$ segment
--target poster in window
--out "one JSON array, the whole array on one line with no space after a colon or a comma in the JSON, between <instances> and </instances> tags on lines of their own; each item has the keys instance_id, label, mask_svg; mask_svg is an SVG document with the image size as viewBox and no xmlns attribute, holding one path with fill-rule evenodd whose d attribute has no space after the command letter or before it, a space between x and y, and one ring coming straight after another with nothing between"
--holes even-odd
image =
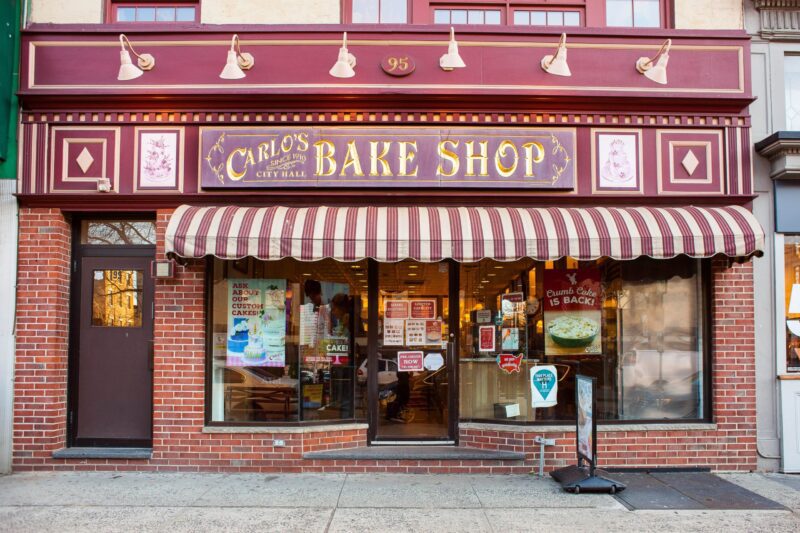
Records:
<instances>
[{"instance_id":1,"label":"poster in window","mask_svg":"<svg viewBox=\"0 0 800 533\"><path fill-rule=\"evenodd\" d=\"M593 379L585 376L577 376L576 380L577 436L578 454L590 461L594 461L593 452Z\"/></svg>"},{"instance_id":2,"label":"poster in window","mask_svg":"<svg viewBox=\"0 0 800 533\"><path fill-rule=\"evenodd\" d=\"M286 310L285 305L286 281L282 279L229 279L228 284L228 311L227 366L256 366L283 367L285 363L285 344Z\"/></svg>"},{"instance_id":3,"label":"poster in window","mask_svg":"<svg viewBox=\"0 0 800 533\"><path fill-rule=\"evenodd\" d=\"M405 319L393 319L389 318L384 320L383 328L384 334L384 346L403 346L405 338Z\"/></svg>"},{"instance_id":4,"label":"poster in window","mask_svg":"<svg viewBox=\"0 0 800 533\"><path fill-rule=\"evenodd\" d=\"M410 300L410 318L415 319L432 319L436 318L436 300L431 300L416 299L414 300Z\"/></svg>"},{"instance_id":5,"label":"poster in window","mask_svg":"<svg viewBox=\"0 0 800 533\"><path fill-rule=\"evenodd\" d=\"M544 307L545 352L548 355L557 356L602 353L601 334L601 302L599 269L544 270L544 286L545 290Z\"/></svg>"},{"instance_id":6,"label":"poster in window","mask_svg":"<svg viewBox=\"0 0 800 533\"><path fill-rule=\"evenodd\" d=\"M425 337L426 345L436 345L441 343L442 339L442 320L425 320Z\"/></svg>"},{"instance_id":7,"label":"poster in window","mask_svg":"<svg viewBox=\"0 0 800 533\"><path fill-rule=\"evenodd\" d=\"M406 346L423 346L427 344L426 339L426 320L414 320L410 319L405 321L406 337Z\"/></svg>"},{"instance_id":8,"label":"poster in window","mask_svg":"<svg viewBox=\"0 0 800 533\"><path fill-rule=\"evenodd\" d=\"M478 328L479 338L479 352L495 352L495 333L496 331L495 326L481 326Z\"/></svg>"},{"instance_id":9,"label":"poster in window","mask_svg":"<svg viewBox=\"0 0 800 533\"><path fill-rule=\"evenodd\" d=\"M415 372L424 370L424 357L422 351L402 351L397 353L398 372Z\"/></svg>"},{"instance_id":10,"label":"poster in window","mask_svg":"<svg viewBox=\"0 0 800 533\"><path fill-rule=\"evenodd\" d=\"M502 328L501 333L501 350L519 350L519 328Z\"/></svg>"},{"instance_id":11,"label":"poster in window","mask_svg":"<svg viewBox=\"0 0 800 533\"><path fill-rule=\"evenodd\" d=\"M409 318L410 312L409 300L384 300L384 319L405 319Z\"/></svg>"}]
</instances>

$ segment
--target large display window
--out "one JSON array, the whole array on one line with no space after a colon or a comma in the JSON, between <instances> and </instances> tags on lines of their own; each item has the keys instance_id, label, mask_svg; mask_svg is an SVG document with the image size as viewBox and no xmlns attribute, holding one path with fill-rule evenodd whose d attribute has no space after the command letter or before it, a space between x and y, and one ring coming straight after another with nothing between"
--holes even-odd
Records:
<instances>
[{"instance_id":1,"label":"large display window","mask_svg":"<svg viewBox=\"0 0 800 533\"><path fill-rule=\"evenodd\" d=\"M786 317L786 371L791 373L800 372L800 235L784 235L784 284L785 292L783 301Z\"/></svg>"},{"instance_id":2,"label":"large display window","mask_svg":"<svg viewBox=\"0 0 800 533\"><path fill-rule=\"evenodd\" d=\"M517 261L504 264L489 260L460 266L460 419L465 420L488 420L514 423L574 421L574 375L580 373L598 378L598 417L602 420L694 420L708 417L705 395L707 388L704 324L704 297L701 262L684 257L661 261L644 257L630 261L575 261L567 258L553 262ZM556 406L532 409L530 369L538 365L555 365L559 381Z\"/></svg>"},{"instance_id":3,"label":"large display window","mask_svg":"<svg viewBox=\"0 0 800 533\"><path fill-rule=\"evenodd\" d=\"M211 422L248 423L329 421L363 417L362 388L356 387L355 370L366 357L367 261L349 264L334 261L302 262L292 259L265 262L246 258L238 261L214 260L211 296L210 418Z\"/></svg>"}]
</instances>

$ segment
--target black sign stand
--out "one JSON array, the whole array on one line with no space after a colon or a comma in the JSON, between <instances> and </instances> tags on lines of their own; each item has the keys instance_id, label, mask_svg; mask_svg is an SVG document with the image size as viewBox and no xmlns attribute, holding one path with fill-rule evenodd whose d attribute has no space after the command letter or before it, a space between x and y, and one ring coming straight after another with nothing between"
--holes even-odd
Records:
<instances>
[{"instance_id":1,"label":"black sign stand","mask_svg":"<svg viewBox=\"0 0 800 533\"><path fill-rule=\"evenodd\" d=\"M581 492L605 492L613 494L626 488L624 484L604 476L605 472L596 469L597 460L596 401L596 378L576 374L575 383L576 429L576 448L578 464L559 469L551 472L551 476L560 483L563 489L577 494Z\"/></svg>"}]
</instances>

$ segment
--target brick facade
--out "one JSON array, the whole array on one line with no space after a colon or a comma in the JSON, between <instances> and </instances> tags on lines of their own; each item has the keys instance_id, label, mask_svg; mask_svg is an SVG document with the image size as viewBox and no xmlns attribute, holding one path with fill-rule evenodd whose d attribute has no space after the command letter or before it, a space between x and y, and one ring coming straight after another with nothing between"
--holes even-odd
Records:
<instances>
[{"instance_id":1,"label":"brick facade","mask_svg":"<svg viewBox=\"0 0 800 533\"><path fill-rule=\"evenodd\" d=\"M205 262L196 260L178 268L175 279L157 281L155 303L154 420L152 460L84 460L52 459L52 452L65 447L69 288L70 225L59 211L53 209L22 209L20 215L19 273L14 428L14 468L18 470L52 470L273 471L525 473L538 464L538 446L532 440L543 432L531 426L523 431L498 425L490 429L460 428L459 445L525 452L525 462L471 461L358 461L303 460L305 452L361 446L367 444L364 427L258 433L204 432L205 370ZM754 470L756 453L752 264L729 264L727 260L712 260L712 353L714 429L600 431L597 450L603 467L698 466L721 470ZM548 470L574 462L574 431L556 431L545 436L557 439L557 446L546 449ZM164 235L170 210L157 213L158 253L163 255ZM274 448L273 439L284 439L286 447Z\"/></svg>"}]
</instances>

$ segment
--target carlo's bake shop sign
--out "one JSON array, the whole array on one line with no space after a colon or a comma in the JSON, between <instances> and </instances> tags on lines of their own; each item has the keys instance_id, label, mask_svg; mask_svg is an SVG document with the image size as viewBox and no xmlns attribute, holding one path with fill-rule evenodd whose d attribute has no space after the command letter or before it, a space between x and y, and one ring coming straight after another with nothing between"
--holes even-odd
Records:
<instances>
[{"instance_id":1,"label":"carlo's bake shop sign","mask_svg":"<svg viewBox=\"0 0 800 533\"><path fill-rule=\"evenodd\" d=\"M206 127L200 129L200 158L201 186L206 189L264 188L293 186L300 187L486 187L571 190L575 183L575 130L566 128L449 129L441 128L228 128Z\"/></svg>"},{"instance_id":2,"label":"carlo's bake shop sign","mask_svg":"<svg viewBox=\"0 0 800 533\"><path fill-rule=\"evenodd\" d=\"M228 283L228 321L227 344L227 366L260 366L281 367L285 366L286 281L282 279L230 279Z\"/></svg>"},{"instance_id":3,"label":"carlo's bake shop sign","mask_svg":"<svg viewBox=\"0 0 800 533\"><path fill-rule=\"evenodd\" d=\"M544 270L544 288L545 292L544 307L545 353L551 355L602 354L601 335L601 319L600 274L598 269L572 269L568 270Z\"/></svg>"}]
</instances>

